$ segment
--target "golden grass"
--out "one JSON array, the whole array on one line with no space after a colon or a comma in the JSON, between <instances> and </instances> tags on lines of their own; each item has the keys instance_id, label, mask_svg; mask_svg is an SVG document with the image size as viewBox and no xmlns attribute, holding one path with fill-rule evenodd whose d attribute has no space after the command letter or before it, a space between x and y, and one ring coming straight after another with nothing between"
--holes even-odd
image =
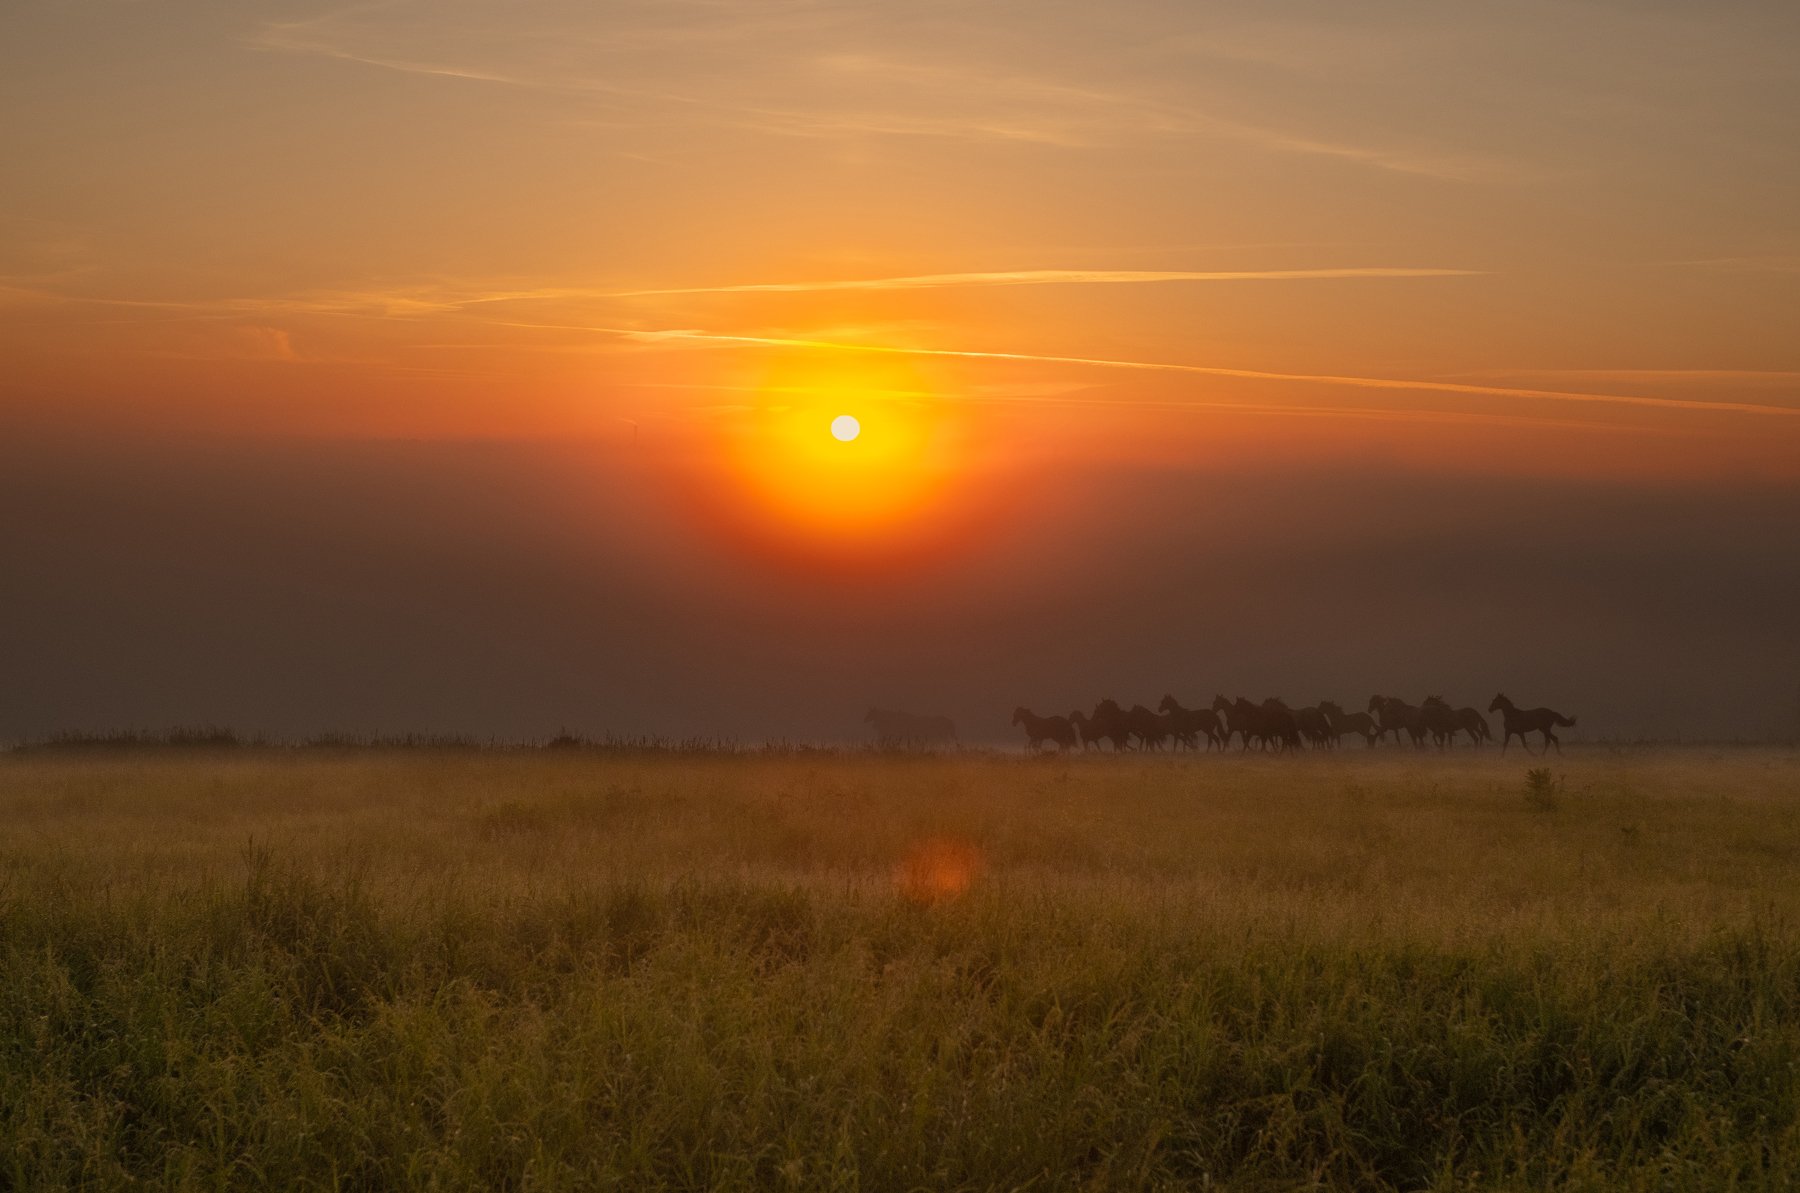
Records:
<instances>
[{"instance_id":1,"label":"golden grass","mask_svg":"<svg viewBox=\"0 0 1800 1193\"><path fill-rule=\"evenodd\" d=\"M1350 750L1301 758L1143 758L638 756L582 752L168 752L0 758L1 1037L16 1040L0 1078L0 1171L15 1184L531 1187L1519 1187L1777 1187L1800 1176L1800 755L1782 750L1572 750L1565 758ZM1552 810L1527 799L1526 769L1544 765L1559 786Z\"/></svg>"}]
</instances>

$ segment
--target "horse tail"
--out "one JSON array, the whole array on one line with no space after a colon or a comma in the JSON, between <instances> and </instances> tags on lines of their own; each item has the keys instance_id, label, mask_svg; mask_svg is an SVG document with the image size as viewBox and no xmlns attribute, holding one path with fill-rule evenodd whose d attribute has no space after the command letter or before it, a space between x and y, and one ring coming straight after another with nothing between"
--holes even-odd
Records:
<instances>
[{"instance_id":1,"label":"horse tail","mask_svg":"<svg viewBox=\"0 0 1800 1193\"><path fill-rule=\"evenodd\" d=\"M1565 717L1560 714L1555 714L1555 724L1560 727L1572 727L1576 725L1577 721L1577 717Z\"/></svg>"}]
</instances>

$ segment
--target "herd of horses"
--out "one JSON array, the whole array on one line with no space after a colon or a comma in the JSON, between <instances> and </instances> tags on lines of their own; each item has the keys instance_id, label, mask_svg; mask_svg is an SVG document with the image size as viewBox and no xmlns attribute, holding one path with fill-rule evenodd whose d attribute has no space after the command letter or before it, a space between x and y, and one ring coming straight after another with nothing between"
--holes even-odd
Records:
<instances>
[{"instance_id":1,"label":"herd of horses","mask_svg":"<svg viewBox=\"0 0 1800 1193\"><path fill-rule=\"evenodd\" d=\"M1372 695L1365 711L1347 712L1335 701L1295 709L1276 697L1256 704L1241 696L1232 701L1218 695L1209 707L1187 709L1171 695L1164 695L1156 711L1139 704L1126 709L1110 698L1102 700L1090 714L1077 710L1066 716L1039 716L1022 706L1015 710L1011 724L1024 727L1030 749L1088 749L1110 745L1114 750L1227 749L1236 738L1242 749L1281 751L1338 747L1346 737L1360 737L1370 747L1391 737L1398 744L1449 746L1464 734L1475 747L1492 741L1488 719L1474 707L1454 708L1440 697L1431 695L1415 706L1398 697ZM1547 708L1521 709L1500 693L1487 709L1502 714L1504 752L1515 735L1529 753L1528 733L1542 733L1544 751L1561 746L1553 728L1574 726L1577 720Z\"/></svg>"}]
</instances>

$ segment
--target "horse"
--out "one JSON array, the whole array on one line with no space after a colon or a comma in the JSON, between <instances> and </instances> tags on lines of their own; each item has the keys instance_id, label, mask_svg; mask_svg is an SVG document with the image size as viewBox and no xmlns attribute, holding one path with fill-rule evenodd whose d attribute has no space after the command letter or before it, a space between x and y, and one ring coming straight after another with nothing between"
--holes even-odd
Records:
<instances>
[{"instance_id":1,"label":"horse","mask_svg":"<svg viewBox=\"0 0 1800 1193\"><path fill-rule=\"evenodd\" d=\"M937 744L960 745L953 721L946 716L923 716L906 712L870 707L864 719L865 723L874 725L878 748L890 750L911 749L926 750Z\"/></svg>"},{"instance_id":2,"label":"horse","mask_svg":"<svg viewBox=\"0 0 1800 1193\"><path fill-rule=\"evenodd\" d=\"M1299 732L1309 744L1316 748L1332 743L1332 735L1330 725L1323 712L1322 706L1312 706L1294 710Z\"/></svg>"},{"instance_id":3,"label":"horse","mask_svg":"<svg viewBox=\"0 0 1800 1193\"><path fill-rule=\"evenodd\" d=\"M1198 734L1205 733L1209 749L1217 744L1223 749L1220 739L1220 724L1218 714L1212 709L1186 709L1171 695L1165 694L1158 707L1172 719L1172 727L1176 737L1190 748L1198 748Z\"/></svg>"},{"instance_id":4,"label":"horse","mask_svg":"<svg viewBox=\"0 0 1800 1193\"><path fill-rule=\"evenodd\" d=\"M1211 708L1220 718L1223 724L1222 749L1229 746L1233 735L1242 735L1242 748L1247 750L1251 737L1259 733L1263 722L1256 707L1242 697L1230 702L1222 695L1216 695Z\"/></svg>"},{"instance_id":5,"label":"horse","mask_svg":"<svg viewBox=\"0 0 1800 1193\"><path fill-rule=\"evenodd\" d=\"M1456 711L1459 727L1468 733L1474 745L1479 746L1491 741L1491 730L1486 717L1473 707L1465 707Z\"/></svg>"},{"instance_id":6,"label":"horse","mask_svg":"<svg viewBox=\"0 0 1800 1193\"><path fill-rule=\"evenodd\" d=\"M1129 732L1138 739L1142 748L1150 750L1161 749L1170 732L1170 726L1167 719L1141 704L1135 704L1125 715Z\"/></svg>"},{"instance_id":7,"label":"horse","mask_svg":"<svg viewBox=\"0 0 1800 1193\"><path fill-rule=\"evenodd\" d=\"M1347 733L1357 733L1365 738L1366 747L1372 747L1378 734L1374 719L1367 712L1345 713L1337 702L1325 701L1319 705L1320 712L1326 717L1335 745Z\"/></svg>"},{"instance_id":8,"label":"horse","mask_svg":"<svg viewBox=\"0 0 1800 1193\"><path fill-rule=\"evenodd\" d=\"M1421 727L1429 733L1439 749L1445 748L1452 740L1461 727L1458 715L1439 695L1427 696L1419 708Z\"/></svg>"},{"instance_id":9,"label":"horse","mask_svg":"<svg viewBox=\"0 0 1800 1193\"><path fill-rule=\"evenodd\" d=\"M1264 750L1277 743L1284 748L1300 745L1297 722L1292 711L1278 699L1268 698L1260 707L1241 696L1229 702L1222 695L1216 696L1212 707L1224 717L1226 726L1224 738L1227 744L1234 733L1242 736L1242 748L1247 750L1253 737Z\"/></svg>"},{"instance_id":10,"label":"horse","mask_svg":"<svg viewBox=\"0 0 1800 1193\"><path fill-rule=\"evenodd\" d=\"M1023 725L1028 737L1028 748L1035 751L1040 749L1046 741L1054 742L1060 751L1073 748L1076 744L1076 729L1068 718L1057 716L1040 717L1021 706L1015 709L1011 724Z\"/></svg>"},{"instance_id":11,"label":"horse","mask_svg":"<svg viewBox=\"0 0 1800 1193\"><path fill-rule=\"evenodd\" d=\"M1087 744L1096 741L1111 741L1113 750L1130 750L1130 725L1118 700L1107 699L1094 706L1093 714L1082 716L1077 713L1069 713L1069 720L1082 734L1082 749L1087 749Z\"/></svg>"},{"instance_id":12,"label":"horse","mask_svg":"<svg viewBox=\"0 0 1800 1193\"><path fill-rule=\"evenodd\" d=\"M1497 694L1489 707L1489 712L1499 711L1502 715L1504 732L1502 751L1504 753L1513 735L1519 736L1523 747L1530 753L1526 733L1541 732L1545 739L1541 752L1546 752L1553 744L1561 754L1560 741L1552 731L1552 727L1574 727L1577 718L1565 716L1548 708L1541 707L1527 710L1518 709L1504 694Z\"/></svg>"},{"instance_id":13,"label":"horse","mask_svg":"<svg viewBox=\"0 0 1800 1193\"><path fill-rule=\"evenodd\" d=\"M1103 744L1105 736L1100 726L1090 719L1087 713L1078 709L1072 711L1067 718L1072 726L1078 733L1084 753L1091 747Z\"/></svg>"},{"instance_id":14,"label":"horse","mask_svg":"<svg viewBox=\"0 0 1800 1193\"><path fill-rule=\"evenodd\" d=\"M1260 709L1263 725L1262 734L1266 742L1272 744L1278 740L1282 749L1302 749L1300 724L1297 714L1280 699L1271 697L1266 699Z\"/></svg>"},{"instance_id":15,"label":"horse","mask_svg":"<svg viewBox=\"0 0 1800 1193\"><path fill-rule=\"evenodd\" d=\"M1399 698L1375 695L1370 698L1368 711L1376 715L1378 722L1377 740L1384 739L1387 733L1393 733L1397 744L1404 744L1400 735L1403 730L1409 735L1415 747L1422 747L1426 731L1422 723L1421 711L1418 707L1409 705Z\"/></svg>"}]
</instances>

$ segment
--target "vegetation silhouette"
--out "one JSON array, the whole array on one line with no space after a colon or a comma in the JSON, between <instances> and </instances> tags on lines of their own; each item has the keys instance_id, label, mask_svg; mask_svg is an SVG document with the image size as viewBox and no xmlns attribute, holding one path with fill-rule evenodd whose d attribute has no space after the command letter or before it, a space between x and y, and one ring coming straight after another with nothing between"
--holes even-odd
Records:
<instances>
[{"instance_id":1,"label":"vegetation silhouette","mask_svg":"<svg viewBox=\"0 0 1800 1193\"><path fill-rule=\"evenodd\" d=\"M863 721L874 726L877 747L886 750L926 750L938 745L959 746L960 742L953 722L948 716L914 714L909 712L870 707Z\"/></svg>"},{"instance_id":2,"label":"vegetation silhouette","mask_svg":"<svg viewBox=\"0 0 1800 1193\"><path fill-rule=\"evenodd\" d=\"M1546 752L1553 744L1561 754L1560 741L1552 731L1552 727L1573 727L1577 720L1545 707L1522 710L1516 707L1511 700L1502 693L1495 696L1489 707L1490 712L1498 711L1502 714L1504 732L1502 754L1506 749L1513 735L1519 736L1523 748L1530 752L1526 734L1530 732L1541 732L1545 738L1542 752Z\"/></svg>"}]
</instances>

